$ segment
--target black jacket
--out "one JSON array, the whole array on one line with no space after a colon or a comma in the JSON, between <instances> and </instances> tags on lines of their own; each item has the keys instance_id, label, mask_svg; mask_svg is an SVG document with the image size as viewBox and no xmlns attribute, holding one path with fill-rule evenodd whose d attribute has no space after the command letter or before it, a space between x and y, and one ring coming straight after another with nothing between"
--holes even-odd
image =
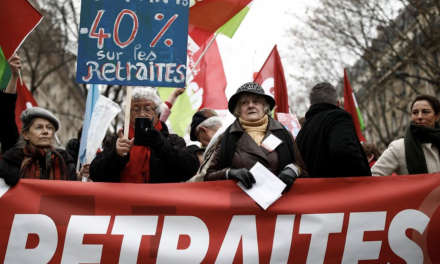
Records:
<instances>
[{"instance_id":1,"label":"black jacket","mask_svg":"<svg viewBox=\"0 0 440 264\"><path fill-rule=\"evenodd\" d=\"M0 92L0 141L2 153L4 153L8 150L14 147L19 137L19 133L18 128L15 121L15 109L17 98L17 94L12 94Z\"/></svg>"},{"instance_id":2,"label":"black jacket","mask_svg":"<svg viewBox=\"0 0 440 264\"><path fill-rule=\"evenodd\" d=\"M318 178L333 177L372 176L367 158L356 134L351 114L334 105L322 103L312 105L306 114L306 120L304 125L298 134L296 141L303 159L306 164L310 177Z\"/></svg>"},{"instance_id":3,"label":"black jacket","mask_svg":"<svg viewBox=\"0 0 440 264\"><path fill-rule=\"evenodd\" d=\"M20 170L23 161L25 156L24 152L22 147L15 147L7 151L3 156L3 158L0 163L0 178L4 178L6 183L11 184L7 182L14 182L14 183L18 182ZM55 149L62 157L65 163L67 170L68 176L70 181L77 181L76 170L75 165L72 158L65 150L61 149Z\"/></svg>"},{"instance_id":4,"label":"black jacket","mask_svg":"<svg viewBox=\"0 0 440 264\"><path fill-rule=\"evenodd\" d=\"M164 145L160 151L155 151L151 149L150 164L150 179L149 183L162 183L181 182L186 181L196 174L200 164L196 155L188 151L184 139L175 134L170 134L166 125L162 121L162 128L161 133L166 139ZM116 151L116 142L118 138L116 133L112 138L105 143L104 150L97 155L90 165L90 176L93 182L119 182L122 172L130 159L136 158L131 156L129 152L126 157L120 157Z\"/></svg>"},{"instance_id":5,"label":"black jacket","mask_svg":"<svg viewBox=\"0 0 440 264\"><path fill-rule=\"evenodd\" d=\"M80 144L79 140L75 138L71 139L70 139L67 144L66 149L65 149L72 158L73 158L74 164L77 164L79 152Z\"/></svg>"}]
</instances>

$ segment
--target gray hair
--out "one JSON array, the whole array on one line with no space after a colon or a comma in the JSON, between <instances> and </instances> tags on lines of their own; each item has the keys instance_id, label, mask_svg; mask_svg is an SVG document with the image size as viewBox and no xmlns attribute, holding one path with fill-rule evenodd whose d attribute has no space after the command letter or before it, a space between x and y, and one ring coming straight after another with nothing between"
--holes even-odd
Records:
<instances>
[{"instance_id":1,"label":"gray hair","mask_svg":"<svg viewBox=\"0 0 440 264\"><path fill-rule=\"evenodd\" d=\"M321 83L316 84L312 89L309 96L310 96L310 104L313 105L319 103L326 103L334 105L336 105L339 100L339 95L337 91L333 85L329 83L325 82L321 82Z\"/></svg>"},{"instance_id":2,"label":"gray hair","mask_svg":"<svg viewBox=\"0 0 440 264\"><path fill-rule=\"evenodd\" d=\"M150 87L134 87L132 93L132 101L139 101L143 99L149 100L153 102L155 106L156 110L155 109L156 115L160 115L162 113L163 107L163 103L157 92L152 88ZM124 108L126 104L126 98L124 97L122 104Z\"/></svg>"},{"instance_id":3,"label":"gray hair","mask_svg":"<svg viewBox=\"0 0 440 264\"><path fill-rule=\"evenodd\" d=\"M236 118L240 117L241 113L241 109L240 107L242 103L242 101L248 97L249 96L255 94L249 93L244 93L244 94L240 96L235 107L234 111L234 115ZM269 116L271 115L270 105L266 100L264 96L257 95L259 99L261 99L262 100L263 108L264 113Z\"/></svg>"},{"instance_id":4,"label":"gray hair","mask_svg":"<svg viewBox=\"0 0 440 264\"><path fill-rule=\"evenodd\" d=\"M222 128L222 123L221 119L217 116L212 116L201 123L196 127L195 131L196 135L199 131L200 127L205 127L211 130L215 130L216 132L221 126Z\"/></svg>"}]
</instances>

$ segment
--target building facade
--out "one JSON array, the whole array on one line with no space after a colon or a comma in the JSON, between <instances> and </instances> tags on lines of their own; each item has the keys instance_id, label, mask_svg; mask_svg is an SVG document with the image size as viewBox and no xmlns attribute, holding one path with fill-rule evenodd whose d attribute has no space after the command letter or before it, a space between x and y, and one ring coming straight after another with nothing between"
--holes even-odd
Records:
<instances>
[{"instance_id":1,"label":"building facade","mask_svg":"<svg viewBox=\"0 0 440 264\"><path fill-rule=\"evenodd\" d=\"M440 27L439 10L434 1L409 1L409 5L402 9L398 17L391 22L389 26L378 29L378 37L373 42L370 48L366 50L361 59L351 68L347 70L353 88L364 120L366 129L364 133L366 139L382 148L386 148L392 141L402 137L407 126L411 119L410 105L417 94L428 94L439 98L440 92L440 36L439 31Z\"/></svg>"}]
</instances>

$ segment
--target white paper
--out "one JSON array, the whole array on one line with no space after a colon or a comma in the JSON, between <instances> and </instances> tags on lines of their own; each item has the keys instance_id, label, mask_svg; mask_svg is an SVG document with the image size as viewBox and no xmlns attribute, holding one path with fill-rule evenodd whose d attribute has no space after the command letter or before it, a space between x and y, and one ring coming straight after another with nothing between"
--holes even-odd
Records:
<instances>
[{"instance_id":1,"label":"white paper","mask_svg":"<svg viewBox=\"0 0 440 264\"><path fill-rule=\"evenodd\" d=\"M282 143L282 141L278 138L272 134L264 140L260 145L264 147L271 152L276 149L278 145Z\"/></svg>"},{"instance_id":2,"label":"white paper","mask_svg":"<svg viewBox=\"0 0 440 264\"><path fill-rule=\"evenodd\" d=\"M256 182L251 189L247 189L240 181L238 184L241 188L265 210L280 197L283 190L285 189L286 185L276 176L260 163L258 161L250 171L253 175L256 181Z\"/></svg>"}]
</instances>

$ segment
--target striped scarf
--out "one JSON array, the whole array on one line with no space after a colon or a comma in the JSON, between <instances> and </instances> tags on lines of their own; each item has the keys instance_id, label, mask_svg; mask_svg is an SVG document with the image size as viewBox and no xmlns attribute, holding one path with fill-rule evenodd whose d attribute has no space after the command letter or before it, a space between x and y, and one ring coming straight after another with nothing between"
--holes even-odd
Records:
<instances>
[{"instance_id":1,"label":"striped scarf","mask_svg":"<svg viewBox=\"0 0 440 264\"><path fill-rule=\"evenodd\" d=\"M31 147L28 143L23 149L25 156L21 165L20 174L20 178L37 179L62 180L69 180L67 173L67 169L63 158L55 149L51 148L44 149Z\"/></svg>"}]
</instances>

